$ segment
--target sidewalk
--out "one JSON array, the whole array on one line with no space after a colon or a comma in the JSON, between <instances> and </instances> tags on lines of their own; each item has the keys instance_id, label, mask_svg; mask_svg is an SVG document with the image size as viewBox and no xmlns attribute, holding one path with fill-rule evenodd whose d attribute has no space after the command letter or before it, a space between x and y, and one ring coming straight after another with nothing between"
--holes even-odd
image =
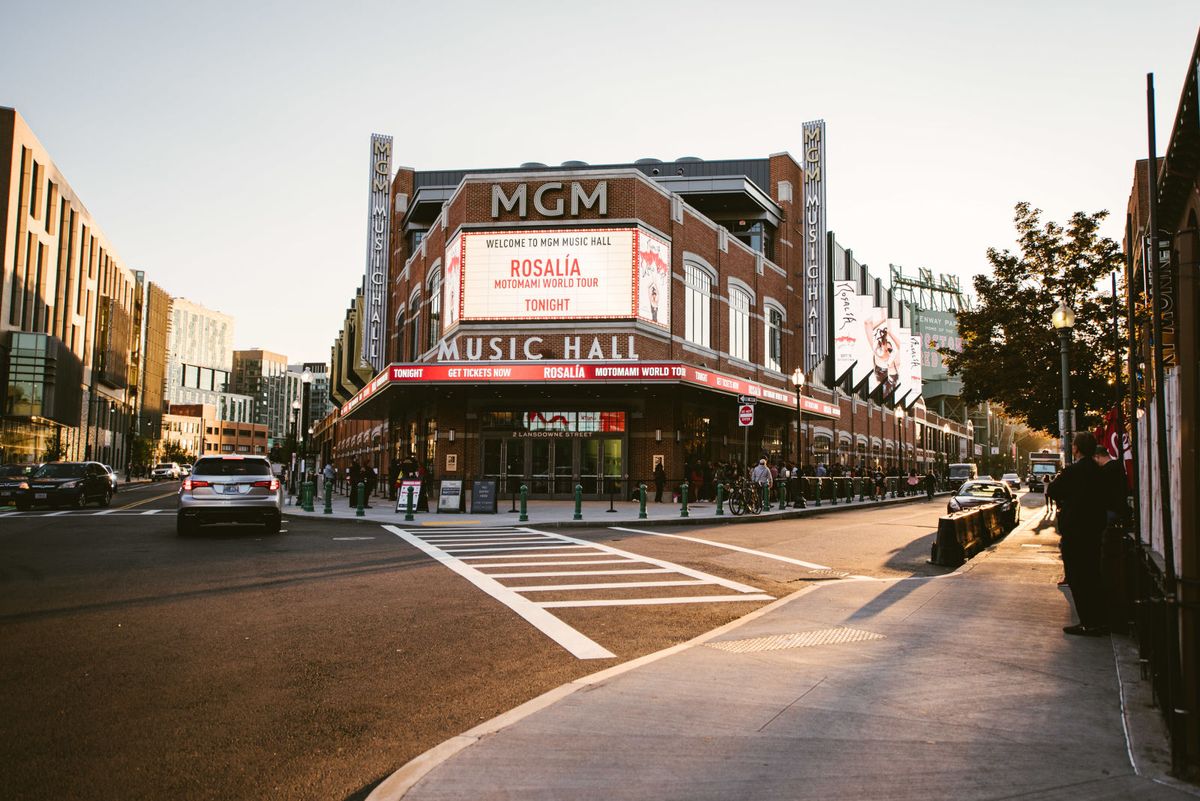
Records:
<instances>
[{"instance_id":1,"label":"sidewalk","mask_svg":"<svg viewBox=\"0 0 1200 801\"><path fill-rule=\"evenodd\" d=\"M1052 527L1034 533L1040 511L1004 541L947 577L896 580L847 580L820 585L788 597L697 641L573 682L437 747L404 767L374 790L369 801L455 799L806 799L985 799L1194 801L1196 789L1153 778L1155 765L1131 768L1131 754L1153 753L1156 743L1136 742L1140 731L1153 731L1156 710L1130 710L1134 742L1127 748L1114 643L1108 638L1071 638L1060 631L1073 617L1056 579L1062 570Z\"/></svg>"},{"instance_id":2,"label":"sidewalk","mask_svg":"<svg viewBox=\"0 0 1200 801\"><path fill-rule=\"evenodd\" d=\"M639 503L615 501L610 505L608 501L584 501L581 506L582 521L574 521L574 501L532 500L527 503L528 522L519 522L519 512L512 512L511 498L498 505L496 514L480 514L441 512L415 512L410 526L502 526L519 525L549 528L589 527L613 525L711 525L715 523L747 523L804 516L853 508L857 509L925 501L926 495L890 497L882 500L832 504L825 499L818 508L812 500L805 509L795 509L790 504L786 510L780 510L773 504L771 511L753 515L733 516L725 503L723 516L716 516L716 504L711 502L689 503L687 519L682 517L680 503L646 503L647 519L639 519ZM285 514L293 516L359 520L375 523L405 525L403 508L397 513L391 500L372 496L370 508L365 508L363 517L357 517L345 495L334 495L331 515L324 514L324 498L314 501L314 512L306 512L290 498L285 499ZM938 492L935 499L950 494Z\"/></svg>"}]
</instances>

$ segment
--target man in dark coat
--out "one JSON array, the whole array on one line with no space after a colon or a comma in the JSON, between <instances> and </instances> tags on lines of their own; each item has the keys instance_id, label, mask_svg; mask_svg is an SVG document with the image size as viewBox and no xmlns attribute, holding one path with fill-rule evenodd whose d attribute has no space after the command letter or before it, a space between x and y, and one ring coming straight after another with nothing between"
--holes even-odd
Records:
<instances>
[{"instance_id":1,"label":"man in dark coat","mask_svg":"<svg viewBox=\"0 0 1200 801\"><path fill-rule=\"evenodd\" d=\"M666 481L666 475L662 460L658 461L655 465L654 470L655 497L654 499L655 503L661 503Z\"/></svg>"},{"instance_id":2,"label":"man in dark coat","mask_svg":"<svg viewBox=\"0 0 1200 801\"><path fill-rule=\"evenodd\" d=\"M1096 440L1090 432L1078 432L1072 440L1072 462L1047 487L1047 496L1058 505L1057 524L1066 579L1075 602L1079 623L1064 627L1064 632L1074 635L1101 636L1109 632L1105 624L1105 606L1101 573L1101 545L1110 504L1106 496L1106 481L1101 469L1093 457L1096 451Z\"/></svg>"},{"instance_id":3,"label":"man in dark coat","mask_svg":"<svg viewBox=\"0 0 1200 801\"><path fill-rule=\"evenodd\" d=\"M350 492L349 493L349 504L350 508L356 508L358 495L358 485L362 479L362 473L357 459L353 460L349 469Z\"/></svg>"}]
</instances>

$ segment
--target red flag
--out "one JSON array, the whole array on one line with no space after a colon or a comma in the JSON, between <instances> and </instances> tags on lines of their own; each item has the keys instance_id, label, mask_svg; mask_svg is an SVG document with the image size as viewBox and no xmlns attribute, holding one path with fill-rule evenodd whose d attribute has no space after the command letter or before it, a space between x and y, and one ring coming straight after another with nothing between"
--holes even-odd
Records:
<instances>
[{"instance_id":1,"label":"red flag","mask_svg":"<svg viewBox=\"0 0 1200 801\"><path fill-rule=\"evenodd\" d=\"M1111 458L1122 460L1122 464L1130 489L1133 485L1132 464L1133 457L1129 440L1124 430L1118 408L1114 406L1107 414L1102 425L1096 429L1095 434L1098 444L1103 445Z\"/></svg>"}]
</instances>

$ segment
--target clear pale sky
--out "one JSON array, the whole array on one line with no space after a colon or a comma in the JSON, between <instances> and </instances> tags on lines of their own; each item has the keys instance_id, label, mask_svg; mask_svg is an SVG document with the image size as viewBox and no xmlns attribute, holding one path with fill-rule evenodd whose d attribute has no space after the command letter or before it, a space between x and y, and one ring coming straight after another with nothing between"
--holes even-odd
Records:
<instances>
[{"instance_id":1,"label":"clear pale sky","mask_svg":"<svg viewBox=\"0 0 1200 801\"><path fill-rule=\"evenodd\" d=\"M800 124L815 117L827 120L829 224L841 241L884 277L888 262L969 276L986 270L985 249L1012 244L1012 206L1026 199L1059 220L1076 210L1112 210L1107 233L1119 240L1135 159L1146 157L1144 74L1155 72L1162 153L1200 21L1196 0L1124 2L703 2L389 2L35 3L0 0L0 103L20 110L124 260L167 290L236 316L235 346L269 348L298 360L327 360L331 343L365 267L368 137L375 131L395 137L395 163L422 169L514 166L525 161L610 163L645 157L754 158L780 151L800 152Z\"/></svg>"}]
</instances>

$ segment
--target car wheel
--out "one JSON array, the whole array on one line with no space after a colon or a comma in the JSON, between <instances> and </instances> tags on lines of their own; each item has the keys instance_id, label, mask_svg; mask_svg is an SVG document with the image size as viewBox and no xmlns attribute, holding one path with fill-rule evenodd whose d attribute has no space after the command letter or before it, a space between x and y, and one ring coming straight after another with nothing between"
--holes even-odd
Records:
<instances>
[{"instance_id":1,"label":"car wheel","mask_svg":"<svg viewBox=\"0 0 1200 801\"><path fill-rule=\"evenodd\" d=\"M110 506L112 498L113 492L111 488L106 490L100 501L100 506L106 508Z\"/></svg>"},{"instance_id":2,"label":"car wheel","mask_svg":"<svg viewBox=\"0 0 1200 801\"><path fill-rule=\"evenodd\" d=\"M281 529L281 517L269 517L264 522L264 529L267 534L274 535L279 534Z\"/></svg>"},{"instance_id":3,"label":"car wheel","mask_svg":"<svg viewBox=\"0 0 1200 801\"><path fill-rule=\"evenodd\" d=\"M74 506L79 509L85 508L87 504L87 499L86 490L81 490L74 502Z\"/></svg>"}]
</instances>

